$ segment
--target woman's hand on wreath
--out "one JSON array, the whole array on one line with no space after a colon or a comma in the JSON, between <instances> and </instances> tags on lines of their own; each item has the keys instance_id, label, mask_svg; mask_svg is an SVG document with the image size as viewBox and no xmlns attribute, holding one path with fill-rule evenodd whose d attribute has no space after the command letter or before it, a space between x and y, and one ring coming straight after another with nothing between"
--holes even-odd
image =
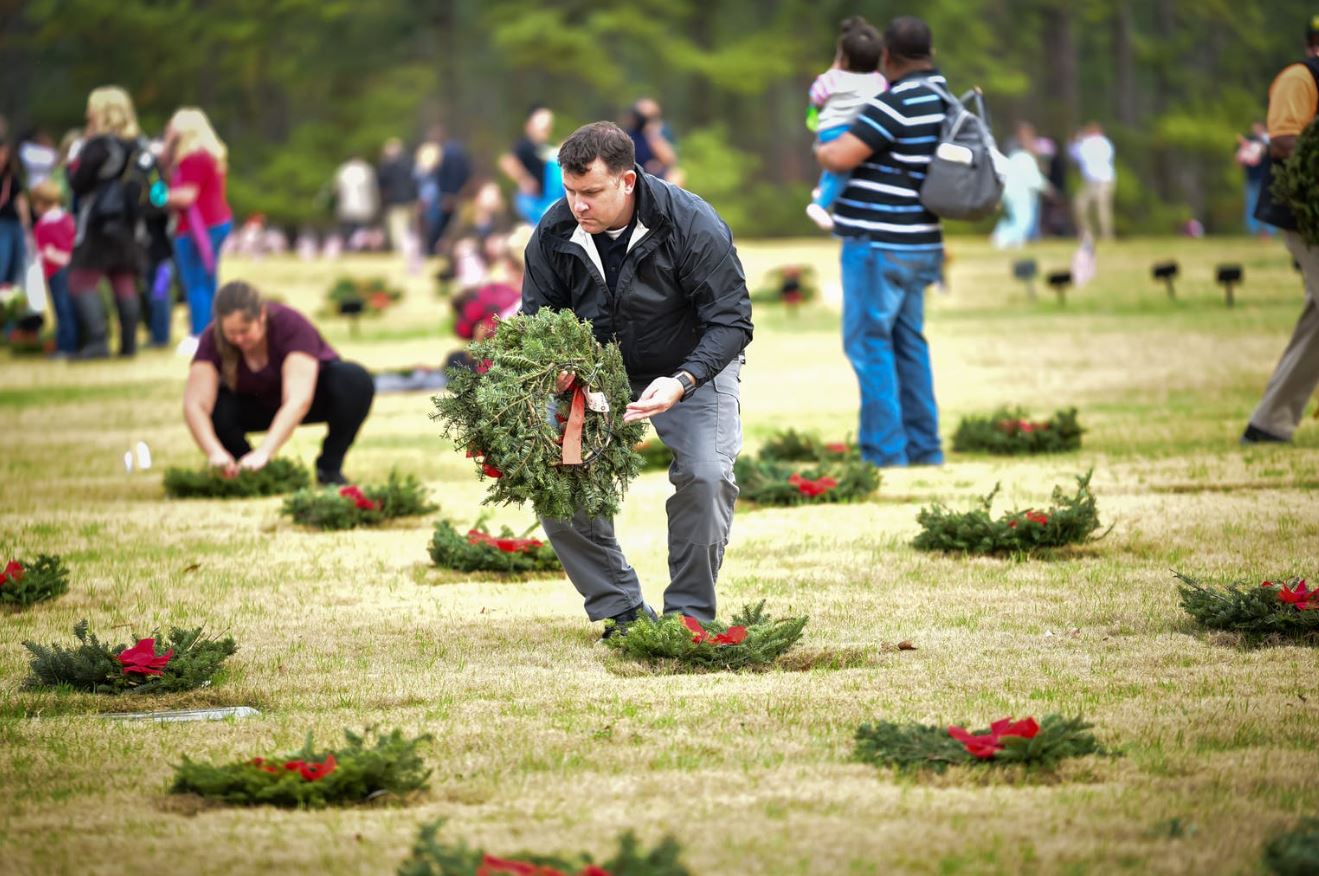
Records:
<instances>
[{"instance_id":1,"label":"woman's hand on wreath","mask_svg":"<svg viewBox=\"0 0 1319 876\"><path fill-rule=\"evenodd\" d=\"M270 462L269 455L263 450L259 448L251 451L238 460L237 466L242 469L256 471L265 467Z\"/></svg>"},{"instance_id":2,"label":"woman's hand on wreath","mask_svg":"<svg viewBox=\"0 0 1319 876\"><path fill-rule=\"evenodd\" d=\"M238 467L234 457L225 450L221 449L213 453L208 456L208 463L213 469L218 469L223 477L227 478L231 478L237 474Z\"/></svg>"},{"instance_id":3,"label":"woman's hand on wreath","mask_svg":"<svg viewBox=\"0 0 1319 876\"><path fill-rule=\"evenodd\" d=\"M673 377L659 377L652 381L637 400L628 404L623 419L624 423L637 422L665 412L682 399L685 391L682 383Z\"/></svg>"}]
</instances>

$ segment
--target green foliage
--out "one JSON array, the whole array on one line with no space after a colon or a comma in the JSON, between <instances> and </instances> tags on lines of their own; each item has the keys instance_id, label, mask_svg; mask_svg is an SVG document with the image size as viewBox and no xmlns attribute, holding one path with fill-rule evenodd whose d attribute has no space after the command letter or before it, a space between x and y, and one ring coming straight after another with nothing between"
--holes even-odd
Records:
<instances>
[{"instance_id":1,"label":"green foliage","mask_svg":"<svg viewBox=\"0 0 1319 876\"><path fill-rule=\"evenodd\" d=\"M361 304L361 312L373 315L380 315L391 306L402 300L404 294L402 289L389 285L383 277L361 278L345 275L338 278L326 293L327 305L326 315L338 315L344 303L355 302Z\"/></svg>"},{"instance_id":2,"label":"green foliage","mask_svg":"<svg viewBox=\"0 0 1319 876\"><path fill-rule=\"evenodd\" d=\"M1265 847L1263 863L1274 876L1313 876L1319 872L1319 818L1303 818L1294 829L1275 835Z\"/></svg>"},{"instance_id":3,"label":"green foliage","mask_svg":"<svg viewBox=\"0 0 1319 876\"><path fill-rule=\"evenodd\" d=\"M965 417L960 423L953 439L953 449L957 452L985 452L998 455L1018 455L1072 451L1080 448L1083 430L1077 422L1077 409L1058 410L1048 421L1030 421L1023 408L999 408L988 417Z\"/></svg>"},{"instance_id":4,"label":"green foliage","mask_svg":"<svg viewBox=\"0 0 1319 876\"><path fill-rule=\"evenodd\" d=\"M765 612L763 599L758 605L747 605L726 624L715 621L699 624L708 635L698 643L696 633L685 624L682 616L675 614L662 616L656 621L644 616L628 626L625 633L604 640L606 645L625 657L651 663L670 661L699 668L712 669L737 669L769 665L798 642L808 620L806 616L775 619ZM745 628L746 638L739 644L715 644L714 638L738 627Z\"/></svg>"},{"instance_id":5,"label":"green foliage","mask_svg":"<svg viewBox=\"0 0 1319 876\"><path fill-rule=\"evenodd\" d=\"M1201 626L1207 629L1239 633L1253 641L1275 636L1298 639L1319 644L1319 600L1314 601L1314 608L1303 610L1280 599L1280 589L1270 581L1255 586L1239 581L1220 586L1208 586L1179 572L1173 572L1181 583L1178 588L1182 607ZM1305 585L1304 579L1292 578L1285 583L1287 588L1293 590Z\"/></svg>"},{"instance_id":6,"label":"green foliage","mask_svg":"<svg viewBox=\"0 0 1319 876\"><path fill-rule=\"evenodd\" d=\"M823 442L815 435L797 432L794 428L774 433L762 446L758 455L759 460L770 462L807 462L812 461L827 462L859 457L859 449L849 441L841 442Z\"/></svg>"},{"instance_id":7,"label":"green foliage","mask_svg":"<svg viewBox=\"0 0 1319 876\"><path fill-rule=\"evenodd\" d=\"M282 494L307 487L311 480L308 470L300 463L284 459L274 459L258 471L242 470L232 478L224 476L221 469L208 467L197 470L170 468L165 473L164 484L167 495L176 498L249 498Z\"/></svg>"},{"instance_id":8,"label":"green foliage","mask_svg":"<svg viewBox=\"0 0 1319 876\"><path fill-rule=\"evenodd\" d=\"M620 352L614 343L603 347L593 338L589 323L581 322L569 311L542 310L532 316L518 316L501 322L495 335L470 347L474 358L492 363L484 375L460 368L449 369L449 394L433 398L443 434L476 459L476 468L489 483L485 503L520 504L530 502L538 516L568 520L579 509L594 517L614 516L627 485L640 471L640 458L632 449L645 432L645 423L624 424L623 417L631 392ZM582 434L583 465L562 465L560 440L574 391L555 392L559 372L570 372L588 391L604 393L609 409L601 414L587 409Z\"/></svg>"},{"instance_id":9,"label":"green foliage","mask_svg":"<svg viewBox=\"0 0 1319 876\"><path fill-rule=\"evenodd\" d=\"M330 487L301 490L286 498L281 511L297 524L325 530L344 530L364 526L378 525L389 519L427 514L438 508L428 500L425 488L413 474L402 476L392 470L386 484L369 486L359 491L352 487Z\"/></svg>"},{"instance_id":10,"label":"green foliage","mask_svg":"<svg viewBox=\"0 0 1319 876\"><path fill-rule=\"evenodd\" d=\"M921 510L917 519L923 530L912 543L917 549L978 554L1025 553L1089 541L1100 525L1094 496L1089 487L1092 472L1077 477L1078 487L1073 495L1067 496L1061 487L1055 487L1052 496L1053 505L1045 512L1028 509L1009 512L994 520L989 513L999 486L983 499L979 508L964 512L955 512L938 502Z\"/></svg>"},{"instance_id":11,"label":"green foliage","mask_svg":"<svg viewBox=\"0 0 1319 876\"><path fill-rule=\"evenodd\" d=\"M496 858L483 851L469 848L465 843L452 844L439 841L438 833L445 821L441 818L421 826L410 857L400 864L397 876L470 876L479 872L483 863L501 861L513 866L492 871L500 873L533 873L531 869L515 869L518 865L535 866L534 876L569 876L574 872L587 873L593 862L589 856L581 855L571 858L528 853ZM620 836L618 852L598 866L608 876L690 876L690 871L680 863L681 848L673 838L666 837L650 851L644 850L631 831Z\"/></svg>"},{"instance_id":12,"label":"green foliage","mask_svg":"<svg viewBox=\"0 0 1319 876\"><path fill-rule=\"evenodd\" d=\"M1308 246L1314 247L1319 246L1319 121L1313 121L1302 131L1292 155L1286 160L1276 163L1272 188L1272 194L1278 201L1291 207L1297 221L1298 231Z\"/></svg>"},{"instance_id":13,"label":"green foliage","mask_svg":"<svg viewBox=\"0 0 1319 876\"><path fill-rule=\"evenodd\" d=\"M182 763L177 765L170 793L194 795L232 805L267 805L292 808L320 809L332 805L357 805L387 794L402 796L425 788L430 772L417 750L422 743L431 739L428 734L406 739L400 729L378 735L373 745L366 745L369 729L361 736L345 729L346 744L335 750L316 751L310 732L302 749L285 757L253 758L217 765L190 760L185 754ZM294 764L326 764L331 756L334 766L321 777L308 779Z\"/></svg>"},{"instance_id":14,"label":"green foliage","mask_svg":"<svg viewBox=\"0 0 1319 876\"><path fill-rule=\"evenodd\" d=\"M1079 717L1067 717L1054 713L1041 718L1038 732L1032 739L1019 736L1001 736L1002 748L989 758L979 758L971 754L962 743L950 736L947 727L920 724L883 721L861 724L856 733L855 759L881 767L893 767L901 771L928 770L942 772L950 766L992 765L999 766L1020 764L1033 769L1050 769L1064 759L1103 752L1090 730L1093 726ZM989 734L989 728L973 731L977 735Z\"/></svg>"},{"instance_id":15,"label":"green foliage","mask_svg":"<svg viewBox=\"0 0 1319 876\"><path fill-rule=\"evenodd\" d=\"M562 566L552 547L546 542L532 540L526 545L507 545L518 549L506 550L482 541L473 541L470 533L477 532L490 536L480 521L466 534L460 534L448 521L437 521L429 549L430 555L436 566L459 571L481 571L511 573L561 570ZM511 529L503 527L498 539L513 541L515 537Z\"/></svg>"},{"instance_id":16,"label":"green foliage","mask_svg":"<svg viewBox=\"0 0 1319 876\"><path fill-rule=\"evenodd\" d=\"M186 629L174 627L162 643L156 630L148 637L133 635L134 642L149 638L155 640L154 652L158 658L172 649L173 654L163 667L161 675L143 675L127 672L118 658L130 645L109 646L88 632L88 621L82 620L72 629L80 645L71 649L58 644L46 646L27 641L22 644L32 655L29 675L24 682L24 688L35 689L65 686L94 693L171 693L195 689L213 680L225 660L238 650L232 637L221 640L204 636L201 627Z\"/></svg>"},{"instance_id":17,"label":"green foliage","mask_svg":"<svg viewBox=\"0 0 1319 876\"><path fill-rule=\"evenodd\" d=\"M818 281L814 267L808 264L779 266L768 271L760 287L751 293L752 305L787 304L793 305L814 301L819 295Z\"/></svg>"},{"instance_id":18,"label":"green foliage","mask_svg":"<svg viewBox=\"0 0 1319 876\"><path fill-rule=\"evenodd\" d=\"M673 453L656 437L652 437L634 446L634 451L642 458L642 470L661 469L667 469L673 461Z\"/></svg>"},{"instance_id":19,"label":"green foliage","mask_svg":"<svg viewBox=\"0 0 1319 876\"><path fill-rule=\"evenodd\" d=\"M60 557L43 554L39 555L36 561L16 560L23 568L17 576L8 569L0 575L0 605L29 606L38 602L55 598L68 591L68 571Z\"/></svg>"},{"instance_id":20,"label":"green foliage","mask_svg":"<svg viewBox=\"0 0 1319 876\"><path fill-rule=\"evenodd\" d=\"M836 461L811 464L797 464L755 460L742 456L735 462L735 476L740 489L739 499L762 505L794 505L857 502L865 500L878 490L881 478L878 468L871 463L855 458L839 457Z\"/></svg>"}]
</instances>

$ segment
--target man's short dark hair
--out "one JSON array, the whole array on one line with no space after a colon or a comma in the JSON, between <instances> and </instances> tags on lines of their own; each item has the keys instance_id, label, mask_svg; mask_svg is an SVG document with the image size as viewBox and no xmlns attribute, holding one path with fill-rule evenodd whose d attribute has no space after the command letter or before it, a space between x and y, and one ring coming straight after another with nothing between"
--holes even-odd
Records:
<instances>
[{"instance_id":1,"label":"man's short dark hair","mask_svg":"<svg viewBox=\"0 0 1319 876\"><path fill-rule=\"evenodd\" d=\"M879 66L881 50L881 38L877 29L860 17L854 17L844 21L841 34L838 41L838 50L843 58L846 70L853 72L866 73L875 71Z\"/></svg>"},{"instance_id":2,"label":"man's short dark hair","mask_svg":"<svg viewBox=\"0 0 1319 876\"><path fill-rule=\"evenodd\" d=\"M932 57L932 36L928 25L922 20L913 16L902 16L892 20L888 25L883 35L883 44L890 56L899 60L914 61L926 61Z\"/></svg>"},{"instance_id":3,"label":"man's short dark hair","mask_svg":"<svg viewBox=\"0 0 1319 876\"><path fill-rule=\"evenodd\" d=\"M578 128L559 148L558 163L564 171L577 176L585 174L597 158L601 159L610 173L617 174L634 168L635 162L635 147L631 137L616 124L608 121L597 121Z\"/></svg>"}]
</instances>

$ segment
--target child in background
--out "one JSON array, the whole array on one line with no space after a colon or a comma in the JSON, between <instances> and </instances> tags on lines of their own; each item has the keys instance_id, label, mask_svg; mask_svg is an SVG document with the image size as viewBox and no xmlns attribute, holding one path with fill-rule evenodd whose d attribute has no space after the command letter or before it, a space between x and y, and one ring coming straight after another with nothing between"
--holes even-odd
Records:
<instances>
[{"instance_id":1,"label":"child in background","mask_svg":"<svg viewBox=\"0 0 1319 876\"><path fill-rule=\"evenodd\" d=\"M71 260L76 230L72 216L62 208L61 190L54 178L47 178L32 188L29 192L37 219L33 231L36 247L41 260L56 321L56 346L54 355L61 358L72 357L78 352L78 333L74 307L68 287L68 266Z\"/></svg>"},{"instance_id":2,"label":"child in background","mask_svg":"<svg viewBox=\"0 0 1319 876\"><path fill-rule=\"evenodd\" d=\"M879 32L862 17L854 16L842 21L834 65L814 81L809 93L808 128L817 129L817 144L828 143L845 133L867 102L886 88L886 80L877 70L880 62L881 40ZM832 230L834 225L829 209L847 185L849 174L826 171L821 174L819 185L812 202L806 209L807 215L823 230Z\"/></svg>"}]
</instances>

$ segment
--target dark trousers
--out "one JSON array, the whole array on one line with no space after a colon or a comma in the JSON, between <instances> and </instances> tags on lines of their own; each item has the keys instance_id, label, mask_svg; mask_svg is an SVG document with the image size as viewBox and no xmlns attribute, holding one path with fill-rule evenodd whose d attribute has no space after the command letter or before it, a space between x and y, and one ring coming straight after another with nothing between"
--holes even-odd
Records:
<instances>
[{"instance_id":1,"label":"dark trousers","mask_svg":"<svg viewBox=\"0 0 1319 876\"><path fill-rule=\"evenodd\" d=\"M333 473L340 472L346 452L353 442L361 425L368 415L375 391L373 378L360 364L335 360L321 365L312 404L301 424L327 423L328 431L315 464L318 471ZM212 415L212 420L217 436L227 451L237 459L252 449L246 438L247 433L265 431L270 427L277 410L252 397L235 394L221 384Z\"/></svg>"}]
</instances>

